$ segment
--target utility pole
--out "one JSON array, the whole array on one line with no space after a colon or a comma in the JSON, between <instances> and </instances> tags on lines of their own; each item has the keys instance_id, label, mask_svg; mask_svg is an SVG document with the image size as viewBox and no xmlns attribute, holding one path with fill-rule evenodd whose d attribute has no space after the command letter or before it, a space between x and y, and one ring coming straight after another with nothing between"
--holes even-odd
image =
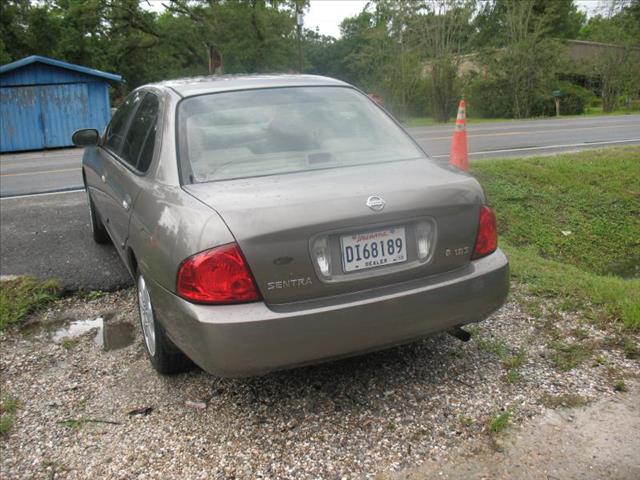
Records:
<instances>
[{"instance_id":1,"label":"utility pole","mask_svg":"<svg viewBox=\"0 0 640 480\"><path fill-rule=\"evenodd\" d=\"M298 58L298 70L301 74L303 70L303 62L302 39L302 29L304 22L304 16L301 9L301 7L298 3L296 6L297 31L297 36Z\"/></svg>"}]
</instances>

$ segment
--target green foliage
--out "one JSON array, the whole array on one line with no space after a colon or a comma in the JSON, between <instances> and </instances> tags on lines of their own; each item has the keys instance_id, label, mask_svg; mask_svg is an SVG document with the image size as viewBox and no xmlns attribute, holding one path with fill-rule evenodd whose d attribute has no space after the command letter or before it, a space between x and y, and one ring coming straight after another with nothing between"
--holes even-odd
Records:
<instances>
[{"instance_id":1,"label":"green foliage","mask_svg":"<svg viewBox=\"0 0 640 480\"><path fill-rule=\"evenodd\" d=\"M640 85L637 80L640 75L640 12L640 7L637 0L631 3L623 2L613 2L609 4L607 10L589 19L588 23L581 29L579 35L581 39L616 45L618 48L610 48L586 62L586 68L596 74L598 92L602 98L602 105L605 112L611 112L623 103L621 99L626 99L625 103L629 104L632 97L640 95Z\"/></svg>"},{"instance_id":2,"label":"green foliage","mask_svg":"<svg viewBox=\"0 0 640 480\"><path fill-rule=\"evenodd\" d=\"M358 15L344 19L338 40L309 30L302 31L303 72L332 76L353 83L364 91L382 96L386 108L402 119L426 115L441 123L455 116L457 101L466 95L471 113L478 117L520 118L555 114L551 92L557 89L559 78L569 69L560 40L577 37L621 45L620 51L610 50L584 67L580 84L599 93L604 111L614 111L620 104L630 108L637 104L640 93L639 49L633 49L640 39L637 2L614 2L610 11L586 21L573 0L436 0L427 2L408 0L371 0ZM123 75L126 83L116 86L115 103L129 90L145 83L166 79L214 73L286 72L298 70L296 8L307 8L308 0L166 0L160 12L137 0L5 0L0 3L0 65L35 53ZM590 98L584 89L566 84L562 107L565 114L580 113Z\"/></svg>"},{"instance_id":3,"label":"green foliage","mask_svg":"<svg viewBox=\"0 0 640 480\"><path fill-rule=\"evenodd\" d=\"M595 96L592 92L578 85L566 81L562 81L557 83L554 90L559 90L562 94L560 101L560 109L561 115L572 115L583 114L585 110L592 102Z\"/></svg>"},{"instance_id":4,"label":"green foliage","mask_svg":"<svg viewBox=\"0 0 640 480\"><path fill-rule=\"evenodd\" d=\"M42 281L27 277L21 277L11 280L3 280L0 284L0 332L10 324L18 323L22 320L29 314L43 307L57 299L60 293L60 289L58 284L55 280Z\"/></svg>"},{"instance_id":5,"label":"green foliage","mask_svg":"<svg viewBox=\"0 0 640 480\"><path fill-rule=\"evenodd\" d=\"M595 307L605 312L611 321L619 321L629 330L640 330L640 257L636 242L640 235L640 221L638 196L640 191L640 147L629 147L529 159L485 161L473 164L474 173L480 178L497 213L502 246L510 257L512 276L524 285L532 295L548 295L565 299L568 306Z\"/></svg>"}]
</instances>

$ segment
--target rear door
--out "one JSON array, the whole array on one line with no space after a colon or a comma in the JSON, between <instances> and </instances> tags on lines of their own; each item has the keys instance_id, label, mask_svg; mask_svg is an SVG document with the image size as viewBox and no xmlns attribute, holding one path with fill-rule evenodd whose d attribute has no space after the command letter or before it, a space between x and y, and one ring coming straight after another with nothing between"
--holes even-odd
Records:
<instances>
[{"instance_id":1,"label":"rear door","mask_svg":"<svg viewBox=\"0 0 640 480\"><path fill-rule=\"evenodd\" d=\"M118 248L123 249L127 241L131 210L139 191L139 185L138 178L146 173L151 163L155 144L156 129L160 103L158 96L153 93L140 91L138 105L131 118L123 138L118 152L104 152L111 157L105 164L107 168L107 193L109 197L109 204L108 211L110 232Z\"/></svg>"}]
</instances>

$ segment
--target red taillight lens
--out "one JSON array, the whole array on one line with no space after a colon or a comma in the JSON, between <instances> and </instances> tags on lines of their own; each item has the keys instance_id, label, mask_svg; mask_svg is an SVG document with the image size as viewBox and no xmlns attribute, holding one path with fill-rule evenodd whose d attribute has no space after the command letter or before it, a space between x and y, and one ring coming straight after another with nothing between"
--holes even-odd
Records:
<instances>
[{"instance_id":1,"label":"red taillight lens","mask_svg":"<svg viewBox=\"0 0 640 480\"><path fill-rule=\"evenodd\" d=\"M260 296L246 262L237 245L233 243L214 248L197 254L186 259L181 265L178 271L176 291L179 296L187 300L200 303L217 304L222 304L248 302L259 300Z\"/></svg>"},{"instance_id":2,"label":"red taillight lens","mask_svg":"<svg viewBox=\"0 0 640 480\"><path fill-rule=\"evenodd\" d=\"M472 259L477 259L493 253L497 248L497 242L498 244L496 218L494 212L488 207L484 205L480 207L479 225Z\"/></svg>"}]
</instances>

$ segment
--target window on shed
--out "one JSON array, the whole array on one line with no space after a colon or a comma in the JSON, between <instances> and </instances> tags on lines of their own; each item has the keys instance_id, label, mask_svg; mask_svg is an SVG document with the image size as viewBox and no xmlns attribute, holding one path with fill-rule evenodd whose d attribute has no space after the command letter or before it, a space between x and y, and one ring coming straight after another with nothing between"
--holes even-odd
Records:
<instances>
[{"instance_id":1,"label":"window on shed","mask_svg":"<svg viewBox=\"0 0 640 480\"><path fill-rule=\"evenodd\" d=\"M127 96L120 107L116 111L110 123L105 136L105 147L117 155L121 155L124 139L129 121L133 112L142 99L144 92L136 91Z\"/></svg>"},{"instance_id":2,"label":"window on shed","mask_svg":"<svg viewBox=\"0 0 640 480\"><path fill-rule=\"evenodd\" d=\"M130 128L127 133L121 157L134 167L143 172L147 170L151 162L155 143L156 128L159 105L158 97L155 94L147 93L134 115Z\"/></svg>"}]
</instances>

